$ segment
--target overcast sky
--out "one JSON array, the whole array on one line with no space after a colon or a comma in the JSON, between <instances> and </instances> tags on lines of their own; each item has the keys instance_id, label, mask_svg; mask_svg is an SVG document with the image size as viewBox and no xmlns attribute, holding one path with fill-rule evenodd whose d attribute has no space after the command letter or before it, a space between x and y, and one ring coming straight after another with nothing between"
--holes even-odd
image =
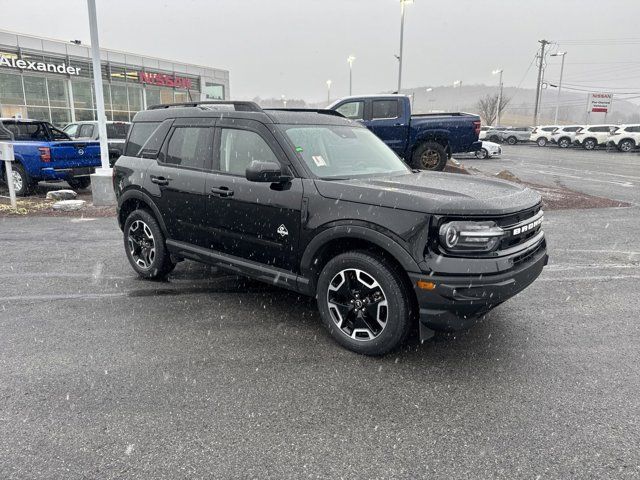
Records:
<instances>
[{"instance_id":1,"label":"overcast sky","mask_svg":"<svg viewBox=\"0 0 640 480\"><path fill-rule=\"evenodd\" d=\"M348 91L348 55L354 54L354 93L371 93L394 90L397 82L397 62L393 55L399 50L400 0L193 0L179 1L97 0L101 47L228 69L233 98L281 96L318 100L326 98L326 79L332 79L334 96L346 95ZM498 82L491 72L496 67L504 67L504 84L530 86L535 84L534 67L525 75L541 38L559 41L561 50L567 50L565 80L574 84L640 91L640 0L417 0L407 7L403 83L404 87L448 85L459 79L465 84ZM46 0L28 1L0 0L1 29L66 40L77 39L90 43L85 0ZM549 81L557 81L559 59L551 57L547 73ZM634 39L625 42L609 39Z\"/></svg>"}]
</instances>

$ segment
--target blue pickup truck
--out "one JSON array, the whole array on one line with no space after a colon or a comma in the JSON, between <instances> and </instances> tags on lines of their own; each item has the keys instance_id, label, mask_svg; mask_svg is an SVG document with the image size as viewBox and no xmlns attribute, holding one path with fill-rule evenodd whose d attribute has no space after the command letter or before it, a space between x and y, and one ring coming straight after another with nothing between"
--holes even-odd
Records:
<instances>
[{"instance_id":1,"label":"blue pickup truck","mask_svg":"<svg viewBox=\"0 0 640 480\"><path fill-rule=\"evenodd\" d=\"M343 98L326 107L335 110L350 119L360 121L381 139L413 168L431 170L443 170L449 157L455 153L475 152L481 149L481 144L478 140L481 126L480 118L472 114L462 113L412 114L410 99L404 95L392 94L388 95L368 95Z\"/></svg>"},{"instance_id":2,"label":"blue pickup truck","mask_svg":"<svg viewBox=\"0 0 640 480\"><path fill-rule=\"evenodd\" d=\"M40 180L65 180L72 188L77 189L87 188L90 184L90 175L101 163L99 142L72 141L68 135L47 122L43 121L8 118L0 118L0 141L8 141L14 144L15 161L12 166L14 185L17 195L26 196ZM3 167L0 171L0 176L5 176Z\"/></svg>"}]
</instances>

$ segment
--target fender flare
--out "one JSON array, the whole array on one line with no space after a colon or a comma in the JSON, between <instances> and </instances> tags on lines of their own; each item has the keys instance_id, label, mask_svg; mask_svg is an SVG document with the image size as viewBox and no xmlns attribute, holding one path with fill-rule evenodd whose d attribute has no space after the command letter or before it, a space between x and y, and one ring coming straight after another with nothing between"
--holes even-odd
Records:
<instances>
[{"instance_id":1,"label":"fender flare","mask_svg":"<svg viewBox=\"0 0 640 480\"><path fill-rule=\"evenodd\" d=\"M434 129L432 130L427 130L417 135L410 146L410 150L408 153L409 159L421 144L428 142L433 142L441 144L449 154L451 148L449 139L451 132L447 129Z\"/></svg>"},{"instance_id":2,"label":"fender flare","mask_svg":"<svg viewBox=\"0 0 640 480\"><path fill-rule=\"evenodd\" d=\"M420 272L421 270L418 264L408 251L392 238L376 230L362 226L356 225L338 225L326 229L314 237L307 245L301 258L300 266L302 274L307 277L311 277L312 266L313 260L320 249L330 241L342 238L347 239L354 239L365 240L374 244L390 254L397 260L406 272Z\"/></svg>"},{"instance_id":3,"label":"fender flare","mask_svg":"<svg viewBox=\"0 0 640 480\"><path fill-rule=\"evenodd\" d=\"M167 231L165 223L160 211L150 196L140 190L134 189L130 189L123 193L118 200L118 222L122 230L124 227L124 222L121 223L120 218L120 209L123 204L130 200L138 200L146 204L152 211L155 217L158 222L164 236L167 238Z\"/></svg>"}]
</instances>

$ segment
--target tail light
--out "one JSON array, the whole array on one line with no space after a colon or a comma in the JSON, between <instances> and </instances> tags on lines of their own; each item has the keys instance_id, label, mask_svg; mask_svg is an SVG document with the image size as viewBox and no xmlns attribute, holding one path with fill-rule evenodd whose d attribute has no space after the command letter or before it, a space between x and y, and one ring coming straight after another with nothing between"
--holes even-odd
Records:
<instances>
[{"instance_id":1,"label":"tail light","mask_svg":"<svg viewBox=\"0 0 640 480\"><path fill-rule=\"evenodd\" d=\"M49 147L39 147L38 149L40 153L40 158L42 162L49 163L51 160L51 152Z\"/></svg>"},{"instance_id":2,"label":"tail light","mask_svg":"<svg viewBox=\"0 0 640 480\"><path fill-rule=\"evenodd\" d=\"M477 134L478 136L481 130L481 122L479 121L474 121L474 127L476 136Z\"/></svg>"},{"instance_id":3,"label":"tail light","mask_svg":"<svg viewBox=\"0 0 640 480\"><path fill-rule=\"evenodd\" d=\"M532 132L530 133L535 134L537 133L537 128L534 128Z\"/></svg>"}]
</instances>

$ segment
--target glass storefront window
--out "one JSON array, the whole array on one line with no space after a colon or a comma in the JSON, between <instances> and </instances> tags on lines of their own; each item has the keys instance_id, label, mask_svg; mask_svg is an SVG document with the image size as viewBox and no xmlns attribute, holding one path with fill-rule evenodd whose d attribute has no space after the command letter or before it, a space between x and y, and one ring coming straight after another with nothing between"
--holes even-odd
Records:
<instances>
[{"instance_id":1,"label":"glass storefront window","mask_svg":"<svg viewBox=\"0 0 640 480\"><path fill-rule=\"evenodd\" d=\"M51 108L51 123L59 127L63 127L71 122L71 118L70 109L66 108Z\"/></svg>"},{"instance_id":2,"label":"glass storefront window","mask_svg":"<svg viewBox=\"0 0 640 480\"><path fill-rule=\"evenodd\" d=\"M111 105L111 100L110 85L104 82L103 83L103 90L104 106L105 110L111 110L112 106ZM94 101L95 99L95 91L93 95Z\"/></svg>"},{"instance_id":3,"label":"glass storefront window","mask_svg":"<svg viewBox=\"0 0 640 480\"><path fill-rule=\"evenodd\" d=\"M27 114L26 107L21 105L9 105L3 104L0 109L0 116L8 118L12 117L21 118L28 118Z\"/></svg>"},{"instance_id":4,"label":"glass storefront window","mask_svg":"<svg viewBox=\"0 0 640 480\"><path fill-rule=\"evenodd\" d=\"M52 78L48 77L47 81L49 93L49 99L51 107L69 107L69 98L67 84L67 79Z\"/></svg>"},{"instance_id":5,"label":"glass storefront window","mask_svg":"<svg viewBox=\"0 0 640 480\"><path fill-rule=\"evenodd\" d=\"M83 109L75 109L75 115L76 121L87 121L96 120L96 117L95 110ZM74 91L74 96L75 94L75 89Z\"/></svg>"},{"instance_id":6,"label":"glass storefront window","mask_svg":"<svg viewBox=\"0 0 640 480\"><path fill-rule=\"evenodd\" d=\"M161 103L160 93L160 89L146 86L145 91L146 103L147 107L154 105L157 105Z\"/></svg>"},{"instance_id":7,"label":"glass storefront window","mask_svg":"<svg viewBox=\"0 0 640 480\"><path fill-rule=\"evenodd\" d=\"M188 102L189 100L188 92L184 91L180 91L176 90L175 93L175 102Z\"/></svg>"},{"instance_id":8,"label":"glass storefront window","mask_svg":"<svg viewBox=\"0 0 640 480\"><path fill-rule=\"evenodd\" d=\"M160 91L160 103L163 104L174 103L174 93L173 89L167 88L161 88Z\"/></svg>"},{"instance_id":9,"label":"glass storefront window","mask_svg":"<svg viewBox=\"0 0 640 480\"><path fill-rule=\"evenodd\" d=\"M224 86L210 82L205 82L205 86L203 89L203 93L205 94L205 98L209 100L220 100L224 99Z\"/></svg>"},{"instance_id":10,"label":"glass storefront window","mask_svg":"<svg viewBox=\"0 0 640 480\"><path fill-rule=\"evenodd\" d=\"M47 91L46 81L45 77L25 76L23 77L26 101L26 105L41 106L48 106Z\"/></svg>"},{"instance_id":11,"label":"glass storefront window","mask_svg":"<svg viewBox=\"0 0 640 480\"><path fill-rule=\"evenodd\" d=\"M49 108L45 107L27 107L27 118L32 119L38 120L51 121L49 112Z\"/></svg>"},{"instance_id":12,"label":"glass storefront window","mask_svg":"<svg viewBox=\"0 0 640 480\"><path fill-rule=\"evenodd\" d=\"M111 92L112 110L128 110L127 89L126 85L111 84Z\"/></svg>"},{"instance_id":13,"label":"glass storefront window","mask_svg":"<svg viewBox=\"0 0 640 480\"><path fill-rule=\"evenodd\" d=\"M129 102L129 110L135 112L142 110L142 91L141 87L137 86L128 86Z\"/></svg>"},{"instance_id":14,"label":"glass storefront window","mask_svg":"<svg viewBox=\"0 0 640 480\"><path fill-rule=\"evenodd\" d=\"M130 120L128 111L113 111L112 114L112 118L110 118L114 121L123 121L127 122Z\"/></svg>"},{"instance_id":15,"label":"glass storefront window","mask_svg":"<svg viewBox=\"0 0 640 480\"><path fill-rule=\"evenodd\" d=\"M77 80L72 80L72 87L74 102L74 107L77 109L87 109L93 108L93 103L92 86L91 82L87 81Z\"/></svg>"},{"instance_id":16,"label":"glass storefront window","mask_svg":"<svg viewBox=\"0 0 640 480\"><path fill-rule=\"evenodd\" d=\"M23 105L24 103L22 80L20 75L0 73L0 103L5 103Z\"/></svg>"}]
</instances>

